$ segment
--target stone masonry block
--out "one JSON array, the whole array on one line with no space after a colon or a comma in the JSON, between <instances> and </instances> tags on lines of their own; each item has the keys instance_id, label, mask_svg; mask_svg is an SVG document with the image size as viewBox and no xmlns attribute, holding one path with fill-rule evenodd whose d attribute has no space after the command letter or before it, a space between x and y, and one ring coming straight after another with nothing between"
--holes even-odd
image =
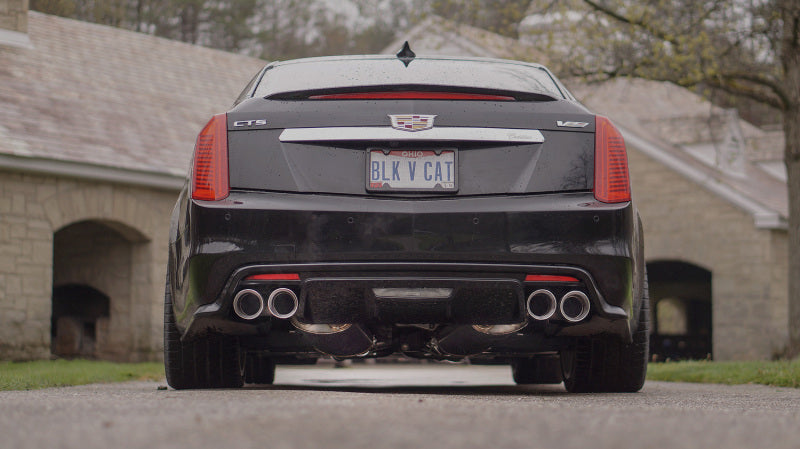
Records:
<instances>
[{"instance_id":1,"label":"stone masonry block","mask_svg":"<svg viewBox=\"0 0 800 449\"><path fill-rule=\"evenodd\" d=\"M51 265L52 261L53 250L51 242L46 241L33 241L32 244L32 250L31 254L34 262Z\"/></svg>"},{"instance_id":2,"label":"stone masonry block","mask_svg":"<svg viewBox=\"0 0 800 449\"><path fill-rule=\"evenodd\" d=\"M0 197L0 213L7 214L11 212L12 208L12 203L11 198L9 198L4 195Z\"/></svg>"},{"instance_id":3,"label":"stone masonry block","mask_svg":"<svg viewBox=\"0 0 800 449\"><path fill-rule=\"evenodd\" d=\"M12 203L11 212L12 213L24 216L26 209L26 198L24 194L20 193L13 193L11 196Z\"/></svg>"},{"instance_id":4,"label":"stone masonry block","mask_svg":"<svg viewBox=\"0 0 800 449\"><path fill-rule=\"evenodd\" d=\"M27 275L22 276L22 286L24 294L34 296L39 296L48 298L50 297L49 282L43 282L42 278L38 275L35 276Z\"/></svg>"},{"instance_id":5,"label":"stone masonry block","mask_svg":"<svg viewBox=\"0 0 800 449\"><path fill-rule=\"evenodd\" d=\"M24 239L27 235L27 226L23 223L14 223L6 225L9 231L9 235L11 239Z\"/></svg>"},{"instance_id":6,"label":"stone masonry block","mask_svg":"<svg viewBox=\"0 0 800 449\"><path fill-rule=\"evenodd\" d=\"M22 280L20 276L13 274L7 273L5 276L5 289L6 293L9 297L14 296L22 295Z\"/></svg>"},{"instance_id":7,"label":"stone masonry block","mask_svg":"<svg viewBox=\"0 0 800 449\"><path fill-rule=\"evenodd\" d=\"M48 179L39 181L36 186L36 202L43 203L48 200L52 197L56 195L58 191L57 185Z\"/></svg>"}]
</instances>

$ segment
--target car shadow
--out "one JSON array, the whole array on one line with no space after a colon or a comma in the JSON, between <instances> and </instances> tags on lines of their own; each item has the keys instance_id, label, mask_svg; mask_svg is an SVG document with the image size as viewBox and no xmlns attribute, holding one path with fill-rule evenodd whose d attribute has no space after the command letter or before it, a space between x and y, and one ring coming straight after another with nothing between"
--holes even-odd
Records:
<instances>
[{"instance_id":1,"label":"car shadow","mask_svg":"<svg viewBox=\"0 0 800 449\"><path fill-rule=\"evenodd\" d=\"M320 391L375 394L441 395L454 396L515 396L526 395L549 396L565 396L570 395L561 384L555 385L436 385L424 386L416 385L366 386L336 385L337 381L326 381L307 385L281 384L267 385L249 384L245 385L244 390L270 391ZM347 383L356 383L349 379Z\"/></svg>"}]
</instances>

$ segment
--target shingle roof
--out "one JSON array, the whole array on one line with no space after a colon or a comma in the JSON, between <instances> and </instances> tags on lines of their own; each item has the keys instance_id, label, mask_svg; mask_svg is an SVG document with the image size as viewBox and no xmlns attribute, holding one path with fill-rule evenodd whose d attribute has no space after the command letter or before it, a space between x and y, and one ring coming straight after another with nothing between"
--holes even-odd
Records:
<instances>
[{"instance_id":1,"label":"shingle roof","mask_svg":"<svg viewBox=\"0 0 800 449\"><path fill-rule=\"evenodd\" d=\"M212 114L226 110L246 83L265 64L261 60L119 29L30 12L28 33L34 48L29 49L0 46L0 154L33 159L47 159L169 175L185 176L196 135Z\"/></svg>"}]
</instances>

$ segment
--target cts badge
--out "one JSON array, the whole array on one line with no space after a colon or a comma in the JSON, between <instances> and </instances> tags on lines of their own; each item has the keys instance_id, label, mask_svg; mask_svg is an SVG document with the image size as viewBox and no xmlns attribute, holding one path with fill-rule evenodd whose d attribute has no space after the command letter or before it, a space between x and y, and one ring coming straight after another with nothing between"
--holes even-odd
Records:
<instances>
[{"instance_id":1,"label":"cts badge","mask_svg":"<svg viewBox=\"0 0 800 449\"><path fill-rule=\"evenodd\" d=\"M433 128L433 122L436 115L425 115L404 114L400 115L389 115L392 128L400 130L412 132L426 130Z\"/></svg>"},{"instance_id":2,"label":"cts badge","mask_svg":"<svg viewBox=\"0 0 800 449\"><path fill-rule=\"evenodd\" d=\"M233 124L234 127L244 127L259 126L263 126L267 125L267 120L263 119L256 119L254 120L245 120L235 121Z\"/></svg>"}]
</instances>

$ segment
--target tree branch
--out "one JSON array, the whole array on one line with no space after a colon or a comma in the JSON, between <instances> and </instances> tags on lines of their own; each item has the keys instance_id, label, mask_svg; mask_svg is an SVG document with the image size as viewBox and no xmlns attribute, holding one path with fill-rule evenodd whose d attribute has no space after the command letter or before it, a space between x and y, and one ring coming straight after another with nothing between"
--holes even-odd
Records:
<instances>
[{"instance_id":1,"label":"tree branch","mask_svg":"<svg viewBox=\"0 0 800 449\"><path fill-rule=\"evenodd\" d=\"M584 0L582 1L595 10L604 14L624 24L635 26L645 30L661 40L669 42L679 48L680 44L676 38L670 36L666 33L653 27L651 24L644 21L627 17L620 14L616 11L600 4L593 0Z\"/></svg>"},{"instance_id":2,"label":"tree branch","mask_svg":"<svg viewBox=\"0 0 800 449\"><path fill-rule=\"evenodd\" d=\"M727 73L722 73L720 76L724 79L731 81L735 81L739 80L758 85L766 88L774 94L777 99L782 105L779 109L785 110L790 107L791 101L787 93L782 85L774 80L754 72L731 72Z\"/></svg>"},{"instance_id":3,"label":"tree branch","mask_svg":"<svg viewBox=\"0 0 800 449\"><path fill-rule=\"evenodd\" d=\"M717 78L710 78L702 81L710 86L731 94L738 96L745 97L777 109L784 112L787 108L780 97L774 97L766 94L761 90L736 83L736 78L727 79L733 83L726 83Z\"/></svg>"}]
</instances>

